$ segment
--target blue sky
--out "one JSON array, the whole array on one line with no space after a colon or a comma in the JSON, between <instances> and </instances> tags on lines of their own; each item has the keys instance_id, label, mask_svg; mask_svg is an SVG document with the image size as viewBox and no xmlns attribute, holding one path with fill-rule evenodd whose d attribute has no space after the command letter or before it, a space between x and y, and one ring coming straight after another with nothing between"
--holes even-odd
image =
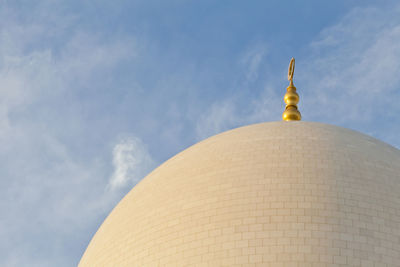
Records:
<instances>
[{"instance_id":1,"label":"blue sky","mask_svg":"<svg viewBox=\"0 0 400 267\"><path fill-rule=\"evenodd\" d=\"M258 122L279 121L284 108L283 97L287 84L287 67L292 56L296 58L295 83L300 95L299 108L305 120L332 124L360 131L400 148L400 18L400 5L395 1L223 1L197 1L181 0L159 1L110 1L0 0L0 266L73 266L77 264L89 241L105 217L127 191L151 170L178 152L207 137L232 128Z\"/></svg>"}]
</instances>

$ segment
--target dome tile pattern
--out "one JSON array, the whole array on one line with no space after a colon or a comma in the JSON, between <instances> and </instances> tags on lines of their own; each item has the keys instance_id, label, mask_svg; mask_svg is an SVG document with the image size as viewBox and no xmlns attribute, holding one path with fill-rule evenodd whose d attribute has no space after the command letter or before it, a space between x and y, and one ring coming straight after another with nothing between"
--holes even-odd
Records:
<instances>
[{"instance_id":1,"label":"dome tile pattern","mask_svg":"<svg viewBox=\"0 0 400 267\"><path fill-rule=\"evenodd\" d=\"M96 233L83 256L79 266L312 266L400 266L400 151L371 137L346 129L330 125L302 121L298 122L278 122L257 124L236 129L211 137L183 151L160 166L139 183L114 209Z\"/></svg>"}]
</instances>

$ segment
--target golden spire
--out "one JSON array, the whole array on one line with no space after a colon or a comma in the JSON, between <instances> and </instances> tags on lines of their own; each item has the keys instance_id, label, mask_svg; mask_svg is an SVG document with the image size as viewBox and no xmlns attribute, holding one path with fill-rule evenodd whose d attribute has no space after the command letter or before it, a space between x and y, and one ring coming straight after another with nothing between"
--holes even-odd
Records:
<instances>
[{"instance_id":1,"label":"golden spire","mask_svg":"<svg viewBox=\"0 0 400 267\"><path fill-rule=\"evenodd\" d=\"M297 108L297 104L299 101L299 96L296 91L296 88L293 83L293 78L295 66L295 60L293 57L290 62L288 73L288 79L290 82L289 86L287 87L287 91L284 97L284 100L286 104L286 106L285 110L282 115L282 119L285 121L296 121L301 120L301 115Z\"/></svg>"}]
</instances>

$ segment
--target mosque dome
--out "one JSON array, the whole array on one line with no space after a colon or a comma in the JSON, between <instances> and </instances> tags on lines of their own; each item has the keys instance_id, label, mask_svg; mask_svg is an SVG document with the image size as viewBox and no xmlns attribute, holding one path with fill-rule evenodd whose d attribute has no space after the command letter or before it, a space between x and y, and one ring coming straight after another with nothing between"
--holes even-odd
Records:
<instances>
[{"instance_id":1,"label":"mosque dome","mask_svg":"<svg viewBox=\"0 0 400 267\"><path fill-rule=\"evenodd\" d=\"M152 172L130 191L114 209L95 234L81 260L79 266L318 266L399 266L400 260L400 150L371 137L348 129L320 123L299 121L284 121L256 124L231 130L207 139L174 156Z\"/></svg>"}]
</instances>

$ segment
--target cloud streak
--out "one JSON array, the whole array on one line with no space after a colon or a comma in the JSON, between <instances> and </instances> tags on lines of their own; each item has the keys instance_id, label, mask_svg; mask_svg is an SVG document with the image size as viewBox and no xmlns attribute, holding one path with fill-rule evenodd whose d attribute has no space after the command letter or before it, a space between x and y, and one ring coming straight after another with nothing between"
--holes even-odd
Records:
<instances>
[{"instance_id":1,"label":"cloud streak","mask_svg":"<svg viewBox=\"0 0 400 267\"><path fill-rule=\"evenodd\" d=\"M399 141L392 133L398 132L398 126L391 122L400 111L397 101L392 100L400 98L400 49L398 45L400 41L400 5L396 6L355 8L342 18L334 25L324 29L306 47L307 54L297 58L298 62L295 77L295 84L298 88L300 96L299 107L304 120L319 121L344 126L362 131L400 147ZM226 100L218 100L202 115L197 124L197 134L200 139L237 126L257 122L280 119L280 114L283 110L283 96L285 87L273 80L264 79L264 89L261 94L250 97L251 103L247 109L243 109L239 100L241 96L240 92ZM242 62L245 68L243 85L248 88L255 87L250 82L259 77L258 73L266 70L259 67L267 64L262 52L250 48ZM380 124L378 128L373 124ZM381 117L388 118L382 121Z\"/></svg>"},{"instance_id":2,"label":"cloud streak","mask_svg":"<svg viewBox=\"0 0 400 267\"><path fill-rule=\"evenodd\" d=\"M356 8L346 15L335 25L323 30L310 46L311 57L306 66L298 71L298 76L303 77L304 88L303 107L305 117L311 120L324 120L369 133L388 142L400 147L398 140L392 138L390 132L398 132L398 127L390 121L394 119L394 114L400 112L396 99L400 99L400 60L400 49L398 45L400 41L400 5L383 8ZM315 112L315 108L322 112Z\"/></svg>"},{"instance_id":3,"label":"cloud streak","mask_svg":"<svg viewBox=\"0 0 400 267\"><path fill-rule=\"evenodd\" d=\"M20 18L14 8L2 8L0 12L0 106L0 208L2 215L0 219L0 266L70 266L76 264L98 224L121 197L123 192L110 192L106 190L109 176L112 171L112 163L109 159L111 140L102 137L102 128L92 128L93 102L87 100L93 95L109 88L111 82L107 74L134 57L136 49L135 42L129 38L119 38L115 40L109 40L98 34L75 28L74 19L66 14L46 14L45 9L55 10L51 4L43 2ZM53 23L49 23L48 18L57 19ZM83 151L79 143L86 145ZM129 174L134 171L130 167Z\"/></svg>"},{"instance_id":4,"label":"cloud streak","mask_svg":"<svg viewBox=\"0 0 400 267\"><path fill-rule=\"evenodd\" d=\"M116 190L129 185L129 189L134 185L154 166L154 162L142 141L135 137L129 137L125 138L115 145L113 149L113 160L114 172L109 181L108 185L110 190Z\"/></svg>"}]
</instances>

